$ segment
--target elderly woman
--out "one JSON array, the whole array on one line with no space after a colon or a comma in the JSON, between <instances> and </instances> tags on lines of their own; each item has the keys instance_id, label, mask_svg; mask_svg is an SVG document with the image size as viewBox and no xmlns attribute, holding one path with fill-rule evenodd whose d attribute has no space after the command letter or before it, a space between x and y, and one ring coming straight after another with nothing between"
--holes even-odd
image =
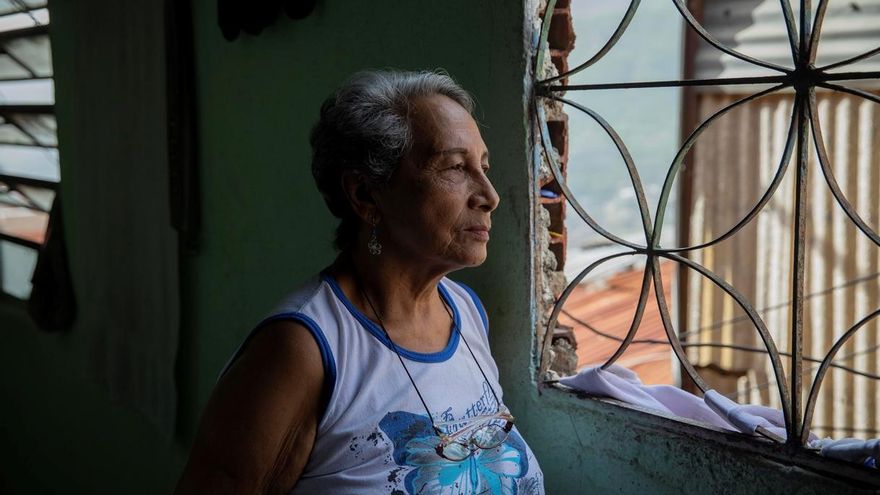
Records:
<instances>
[{"instance_id":1,"label":"elderly woman","mask_svg":"<svg viewBox=\"0 0 880 495\"><path fill-rule=\"evenodd\" d=\"M481 264L486 258L493 211L500 200L489 179L489 154L472 114L473 99L447 75L434 72L364 72L356 75L325 102L311 138L313 150L312 173L331 212L341 220L335 238L340 253L334 264L291 294L257 327L230 361L210 400L177 493L414 494L543 493L542 474L534 456L514 426L514 418L503 404L497 369L488 349L488 319L477 296L468 288L445 277L452 271Z\"/></svg>"}]
</instances>

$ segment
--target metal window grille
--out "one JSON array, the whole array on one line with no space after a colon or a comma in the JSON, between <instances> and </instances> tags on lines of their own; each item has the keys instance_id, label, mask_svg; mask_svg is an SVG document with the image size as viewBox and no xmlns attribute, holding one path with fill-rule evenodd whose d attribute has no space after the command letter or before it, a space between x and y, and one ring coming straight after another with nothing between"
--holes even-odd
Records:
<instances>
[{"instance_id":1,"label":"metal window grille","mask_svg":"<svg viewBox=\"0 0 880 495\"><path fill-rule=\"evenodd\" d=\"M880 308L872 309L822 351L813 383L804 383L804 363L811 359L804 354L804 307L814 287L805 284L808 217L807 197L811 188L826 187L848 220L875 249L880 245L878 233L850 202L837 180L827 148L817 101L817 89L878 104L880 97L853 85L880 80L880 72L851 70L852 65L880 53L880 47L822 67L816 64L823 23L830 1L801 0L794 10L789 0L779 0L791 57L791 67L749 56L724 44L704 28L684 0L671 0L689 29L707 43L741 63L771 71L771 75L574 85L564 83L569 77L592 66L610 52L627 29L641 2L632 0L611 38L589 60L561 74L544 77L545 48L555 0L547 1L536 57L533 114L545 155L556 181L570 206L593 231L627 251L604 257L586 267L568 285L553 305L541 351L541 374L549 369L548 354L556 322L569 295L582 280L603 263L625 256L640 256L646 260L638 303L628 333L603 367L612 365L634 341L652 286L668 342L686 374L702 392L709 388L693 365L672 319L660 270L661 259L674 262L712 284L732 298L758 333L770 361L787 432L786 445L796 449L803 447L808 437L820 388L839 351L880 314ZM689 150L724 114L767 95L791 99L781 159L755 204L730 227L707 240L671 249L660 244L663 221L676 177L680 175ZM651 213L636 166L623 140L606 120L596 112L563 96L565 92L670 87L752 87L756 84L770 87L722 104L721 108L708 114L684 140L668 170L656 211ZM628 241L603 228L571 193L551 143L545 108L545 104L566 106L586 114L606 132L622 156L638 203L644 243ZM790 301L785 306L789 353L780 352L772 332L752 302L731 283L699 262L699 253L725 241L756 221L757 216L781 191L780 186L788 176L791 183L789 192L794 198L791 220L789 271ZM823 176L809 176L811 141ZM783 356L791 359L788 373L783 365Z\"/></svg>"}]
</instances>

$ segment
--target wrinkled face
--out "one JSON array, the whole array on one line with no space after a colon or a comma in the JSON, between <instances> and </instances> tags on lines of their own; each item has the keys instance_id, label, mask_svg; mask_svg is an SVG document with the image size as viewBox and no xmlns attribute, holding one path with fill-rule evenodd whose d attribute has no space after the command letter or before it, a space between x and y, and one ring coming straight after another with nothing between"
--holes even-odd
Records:
<instances>
[{"instance_id":1,"label":"wrinkled face","mask_svg":"<svg viewBox=\"0 0 880 495\"><path fill-rule=\"evenodd\" d=\"M478 265L485 261L491 223L490 214L498 206L499 198L488 178L489 155L476 123L464 108L447 96L433 95L415 100L410 110L414 141L412 149L403 159L388 184L379 191L378 204L381 217L379 228L381 241L403 256L445 270Z\"/></svg>"}]
</instances>

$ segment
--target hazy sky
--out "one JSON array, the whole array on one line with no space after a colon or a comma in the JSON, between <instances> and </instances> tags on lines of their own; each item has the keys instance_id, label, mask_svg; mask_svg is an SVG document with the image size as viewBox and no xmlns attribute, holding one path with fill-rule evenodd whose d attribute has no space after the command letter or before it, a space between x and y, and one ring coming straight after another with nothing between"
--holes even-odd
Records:
<instances>
[{"instance_id":1,"label":"hazy sky","mask_svg":"<svg viewBox=\"0 0 880 495\"><path fill-rule=\"evenodd\" d=\"M675 89L655 90L607 90L569 93L565 96L594 110L604 117L620 134L633 157L645 185L652 210L655 206L665 173L676 151L679 131L679 91ZM570 138L569 183L582 203L604 227L628 238L643 241L629 179L619 154L601 128L587 116L570 107ZM673 79L681 77L682 23L680 15L670 1L649 0L642 2L627 31L614 48L601 61L570 79L569 84ZM613 33L629 4L628 0L572 0L572 11L577 39L575 49L568 58L572 68L591 57ZM572 250L590 240L588 229L570 208L567 223ZM674 221L675 215L666 215Z\"/></svg>"}]
</instances>

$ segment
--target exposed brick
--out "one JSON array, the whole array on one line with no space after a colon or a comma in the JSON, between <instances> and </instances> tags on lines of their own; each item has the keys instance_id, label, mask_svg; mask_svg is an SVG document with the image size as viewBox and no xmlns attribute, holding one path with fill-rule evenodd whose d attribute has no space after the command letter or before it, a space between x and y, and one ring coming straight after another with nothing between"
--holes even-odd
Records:
<instances>
[{"instance_id":1,"label":"exposed brick","mask_svg":"<svg viewBox=\"0 0 880 495\"><path fill-rule=\"evenodd\" d=\"M567 203L562 195L561 188L553 176L546 178L542 175L541 188L556 193L558 198L541 198L539 212L539 230L543 233L541 240L542 266L541 293L543 298L542 305L548 310L565 286L564 268L566 259L567 241L567 234L564 223ZM575 37L569 0L558 0L552 13L552 17L548 38L549 58L560 74L567 72L569 68L567 57L575 45ZM557 153L562 176L566 177L569 146L568 116L564 111L561 104L548 99L544 104L551 144ZM560 327L554 332L553 349L555 358L548 364L550 369L564 375L573 374L577 363L577 357L568 334ZM551 253L556 262L555 267L549 257ZM563 84L568 84L567 77L559 81ZM556 235L549 235L549 231Z\"/></svg>"},{"instance_id":2,"label":"exposed brick","mask_svg":"<svg viewBox=\"0 0 880 495\"><path fill-rule=\"evenodd\" d=\"M554 10L549 32L548 37L548 43L551 50L554 49L569 52L574 48L575 37L572 20L571 12L569 8L556 8Z\"/></svg>"},{"instance_id":3,"label":"exposed brick","mask_svg":"<svg viewBox=\"0 0 880 495\"><path fill-rule=\"evenodd\" d=\"M551 60L560 75L568 71L569 69L567 58L568 53L560 50L551 50ZM561 80L561 84L567 84L568 78L566 77Z\"/></svg>"},{"instance_id":4,"label":"exposed brick","mask_svg":"<svg viewBox=\"0 0 880 495\"><path fill-rule=\"evenodd\" d=\"M548 128L552 145L554 146L559 154L562 161L567 161L568 149L568 115L564 115L564 120L548 121Z\"/></svg>"},{"instance_id":5,"label":"exposed brick","mask_svg":"<svg viewBox=\"0 0 880 495\"><path fill-rule=\"evenodd\" d=\"M545 204L543 205L548 211L550 215L550 224L548 228L551 231L560 234L564 234L565 229L564 224L564 210L565 202L554 202L556 203Z\"/></svg>"},{"instance_id":6,"label":"exposed brick","mask_svg":"<svg viewBox=\"0 0 880 495\"><path fill-rule=\"evenodd\" d=\"M550 242L549 248L556 258L557 262L556 270L561 272L564 268L566 255L567 239L564 235L564 237L555 239L551 239L551 244Z\"/></svg>"}]
</instances>

